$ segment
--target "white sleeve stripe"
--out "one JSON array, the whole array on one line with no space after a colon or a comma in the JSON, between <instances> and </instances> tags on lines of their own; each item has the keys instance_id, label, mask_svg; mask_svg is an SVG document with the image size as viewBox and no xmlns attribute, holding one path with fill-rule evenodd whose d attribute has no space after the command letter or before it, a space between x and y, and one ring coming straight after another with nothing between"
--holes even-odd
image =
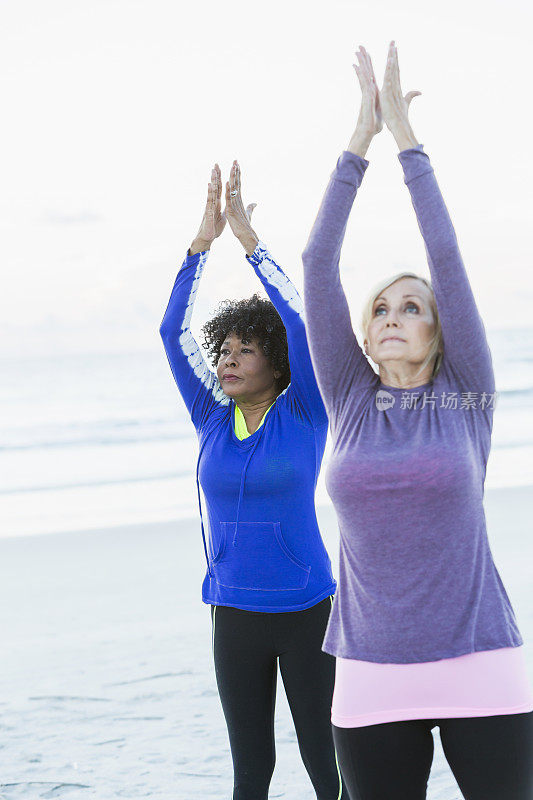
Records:
<instances>
[{"instance_id":1,"label":"white sleeve stripe","mask_svg":"<svg viewBox=\"0 0 533 800\"><path fill-rule=\"evenodd\" d=\"M194 338L190 329L190 325L196 293L199 285L202 272L207 259L208 253L206 252L201 254L194 279L192 283L189 299L179 339L179 344L191 367L207 391L210 391L215 401L222 405L228 405L230 401L229 397L224 393L217 377L209 368L199 347Z\"/></svg>"},{"instance_id":2,"label":"white sleeve stripe","mask_svg":"<svg viewBox=\"0 0 533 800\"><path fill-rule=\"evenodd\" d=\"M287 303L299 316L303 316L303 301L292 283L275 262L263 243L260 241L256 247L257 255L254 254L252 257L260 272L272 286L278 289L282 297Z\"/></svg>"}]
</instances>

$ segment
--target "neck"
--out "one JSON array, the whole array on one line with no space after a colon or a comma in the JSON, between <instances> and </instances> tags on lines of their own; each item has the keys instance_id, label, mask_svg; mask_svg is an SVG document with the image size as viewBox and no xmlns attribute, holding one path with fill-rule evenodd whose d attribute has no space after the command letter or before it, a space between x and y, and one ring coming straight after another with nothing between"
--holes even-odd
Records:
<instances>
[{"instance_id":1,"label":"neck","mask_svg":"<svg viewBox=\"0 0 533 800\"><path fill-rule=\"evenodd\" d=\"M420 365L396 364L389 365L379 364L379 376L382 383L388 386L409 390L428 383L432 380L433 364L428 365L422 372L416 372Z\"/></svg>"},{"instance_id":2,"label":"neck","mask_svg":"<svg viewBox=\"0 0 533 800\"><path fill-rule=\"evenodd\" d=\"M272 393L265 397L264 396L259 399L255 398L233 398L235 403L239 408L245 417L245 419L248 418L261 417L277 398L276 394Z\"/></svg>"}]
</instances>

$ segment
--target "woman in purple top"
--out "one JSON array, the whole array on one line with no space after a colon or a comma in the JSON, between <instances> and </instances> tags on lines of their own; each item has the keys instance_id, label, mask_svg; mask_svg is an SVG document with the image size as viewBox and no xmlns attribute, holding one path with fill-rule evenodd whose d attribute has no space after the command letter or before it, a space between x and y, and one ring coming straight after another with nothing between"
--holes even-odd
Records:
<instances>
[{"instance_id":1,"label":"woman in purple top","mask_svg":"<svg viewBox=\"0 0 533 800\"><path fill-rule=\"evenodd\" d=\"M533 796L533 702L527 678L521 638L511 605L489 550L483 505L484 481L490 446L495 390L491 356L451 222L430 163L408 121L408 106L418 91L402 95L395 42L390 43L383 90L378 91L370 58L362 47L356 69L363 95L356 131L337 162L304 253L304 301L311 358L329 418L333 447L325 482L336 510L340 532L340 565L338 586L323 649L337 658L332 715L334 737L344 780L353 800L425 798L433 753L432 729L438 725L445 755L463 794L469 800L530 800ZM432 283L412 273L401 273L375 287L363 312L364 353L355 337L339 275L340 252L350 210L368 164L364 157L372 139L384 126L393 133L426 250ZM377 375L364 352L379 366ZM331 330L331 311L335 310L335 330Z\"/></svg>"}]
</instances>

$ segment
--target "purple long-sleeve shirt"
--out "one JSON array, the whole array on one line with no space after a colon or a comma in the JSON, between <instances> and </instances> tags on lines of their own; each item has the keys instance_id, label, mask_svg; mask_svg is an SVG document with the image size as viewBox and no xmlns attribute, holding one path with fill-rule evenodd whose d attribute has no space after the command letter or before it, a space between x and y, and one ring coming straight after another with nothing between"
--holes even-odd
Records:
<instances>
[{"instance_id":1,"label":"purple long-sleeve shirt","mask_svg":"<svg viewBox=\"0 0 533 800\"><path fill-rule=\"evenodd\" d=\"M329 419L333 447L326 473L326 485L335 508L340 529L340 565L338 586L323 649L332 655L381 663L424 662L522 644L512 607L493 561L487 536L483 504L484 482L490 444L495 393L493 369L485 333L459 251L455 233L427 155L420 146L398 153L425 245L443 333L444 353L441 369L432 381L408 391L383 385L356 340L339 274L339 257L350 210L369 161L343 151L333 173L304 253L304 305L311 357Z\"/></svg>"}]
</instances>

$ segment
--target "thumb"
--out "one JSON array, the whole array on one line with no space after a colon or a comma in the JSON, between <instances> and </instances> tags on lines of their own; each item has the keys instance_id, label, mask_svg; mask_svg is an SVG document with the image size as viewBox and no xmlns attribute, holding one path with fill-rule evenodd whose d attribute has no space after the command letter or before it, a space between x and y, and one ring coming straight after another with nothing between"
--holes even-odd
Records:
<instances>
[{"instance_id":1,"label":"thumb","mask_svg":"<svg viewBox=\"0 0 533 800\"><path fill-rule=\"evenodd\" d=\"M408 106L408 108L413 98L417 96L423 94L419 91L410 91L404 98Z\"/></svg>"},{"instance_id":2,"label":"thumb","mask_svg":"<svg viewBox=\"0 0 533 800\"><path fill-rule=\"evenodd\" d=\"M248 218L249 222L251 219L251 217L254 210L257 205L256 203L252 203L246 206L246 214Z\"/></svg>"}]
</instances>

